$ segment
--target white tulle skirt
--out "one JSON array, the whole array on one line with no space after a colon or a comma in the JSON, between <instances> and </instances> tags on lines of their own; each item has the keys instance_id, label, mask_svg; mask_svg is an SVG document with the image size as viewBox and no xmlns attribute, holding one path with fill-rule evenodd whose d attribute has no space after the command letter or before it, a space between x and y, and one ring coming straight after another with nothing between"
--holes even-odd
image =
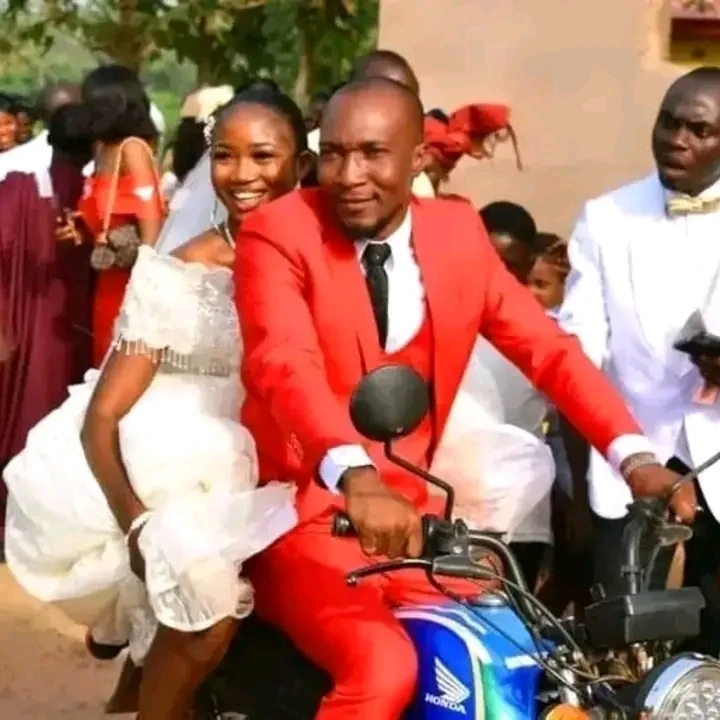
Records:
<instances>
[{"instance_id":1,"label":"white tulle skirt","mask_svg":"<svg viewBox=\"0 0 720 720\"><path fill-rule=\"evenodd\" d=\"M182 631L200 631L227 617L244 617L252 610L252 588L240 575L241 563L268 546L297 523L292 486L276 483L257 489L257 464L254 444L248 430L232 420L236 397L231 379L159 374L120 425L120 449L130 482L144 505L154 511L138 537L147 570L144 584L131 572L125 539L88 464L80 441L80 432L97 374L90 375L84 384L71 388L68 400L30 431L25 449L7 466L4 477L9 490L6 524L5 552L8 566L19 583L32 595L58 606L75 621L91 628L96 641L117 644L128 642L134 662L141 663L159 624Z\"/></svg>"},{"instance_id":2,"label":"white tulle skirt","mask_svg":"<svg viewBox=\"0 0 720 720\"><path fill-rule=\"evenodd\" d=\"M431 471L451 484L455 491L455 514L465 519L471 527L502 533L506 541L551 542L550 517L550 494L555 475L555 466L550 449L543 440L520 428L504 422L501 389L494 386L494 379L472 360L455 399L431 466Z\"/></svg>"}]
</instances>

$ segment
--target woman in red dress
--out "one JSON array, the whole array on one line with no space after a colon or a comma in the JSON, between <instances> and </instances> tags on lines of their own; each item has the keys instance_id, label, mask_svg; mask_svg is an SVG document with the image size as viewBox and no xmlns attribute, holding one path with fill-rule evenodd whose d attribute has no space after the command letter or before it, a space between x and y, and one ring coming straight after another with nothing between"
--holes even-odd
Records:
<instances>
[{"instance_id":1,"label":"woman in red dress","mask_svg":"<svg viewBox=\"0 0 720 720\"><path fill-rule=\"evenodd\" d=\"M155 245L164 218L164 205L151 144L157 140L157 131L151 119L149 101L136 72L122 66L109 65L97 68L88 75L82 86L83 101L90 114L90 132L95 142L95 172L87 181L79 207L79 212L97 244L106 243L119 228L137 236L142 244ZM101 363L109 348L115 319L119 310L130 273L130 267L114 264L110 259L109 266L99 271L94 299L93 318L93 360L95 367Z\"/></svg>"}]
</instances>

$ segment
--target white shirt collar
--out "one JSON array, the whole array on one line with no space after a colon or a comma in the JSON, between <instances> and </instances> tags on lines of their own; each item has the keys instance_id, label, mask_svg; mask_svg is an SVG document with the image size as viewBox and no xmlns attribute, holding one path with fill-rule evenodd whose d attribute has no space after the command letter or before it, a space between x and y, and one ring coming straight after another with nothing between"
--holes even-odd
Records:
<instances>
[{"instance_id":1,"label":"white shirt collar","mask_svg":"<svg viewBox=\"0 0 720 720\"><path fill-rule=\"evenodd\" d=\"M355 242L355 246L358 259L361 259L364 251L368 244L372 242L386 242L390 247L392 253L387 263L392 263L394 257L399 257L406 254L410 251L411 247L412 223L411 211L409 208L403 220L396 230L389 236L383 240L363 239Z\"/></svg>"}]
</instances>

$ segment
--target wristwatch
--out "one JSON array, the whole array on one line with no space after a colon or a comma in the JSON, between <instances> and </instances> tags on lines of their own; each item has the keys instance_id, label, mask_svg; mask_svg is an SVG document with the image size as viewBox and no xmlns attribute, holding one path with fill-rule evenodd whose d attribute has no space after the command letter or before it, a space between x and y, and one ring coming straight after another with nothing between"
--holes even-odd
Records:
<instances>
[{"instance_id":1,"label":"wristwatch","mask_svg":"<svg viewBox=\"0 0 720 720\"><path fill-rule=\"evenodd\" d=\"M633 472L639 468L650 465L655 465L662 466L662 465L655 454L650 452L645 452L632 454L622 462L620 466L620 472L625 480L628 481Z\"/></svg>"}]
</instances>

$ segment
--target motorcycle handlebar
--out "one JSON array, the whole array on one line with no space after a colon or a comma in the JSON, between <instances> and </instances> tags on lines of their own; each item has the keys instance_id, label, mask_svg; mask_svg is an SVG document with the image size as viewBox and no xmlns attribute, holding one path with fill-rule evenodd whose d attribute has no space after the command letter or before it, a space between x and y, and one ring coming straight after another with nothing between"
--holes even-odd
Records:
<instances>
[{"instance_id":1,"label":"motorcycle handlebar","mask_svg":"<svg viewBox=\"0 0 720 720\"><path fill-rule=\"evenodd\" d=\"M640 498L632 503L629 507L629 519L623 531L621 548L623 563L621 570L625 583L625 589L628 595L636 595L644 589L644 579L651 569L643 566L641 555L641 548L646 538L650 539L650 532L657 531L658 526L662 525L667 508L667 504L663 499L653 498Z\"/></svg>"},{"instance_id":2,"label":"motorcycle handlebar","mask_svg":"<svg viewBox=\"0 0 720 720\"><path fill-rule=\"evenodd\" d=\"M447 532L449 528L449 524L438 517L431 515L423 515L422 520L423 550L423 556L427 559L431 559L435 553L428 552L430 541L437 533L437 531L440 527ZM331 534L335 537L341 537L346 538L358 536L349 516L343 512L336 512L332 519Z\"/></svg>"},{"instance_id":3,"label":"motorcycle handlebar","mask_svg":"<svg viewBox=\"0 0 720 720\"><path fill-rule=\"evenodd\" d=\"M630 507L630 519L623 533L622 552L623 562L622 571L625 581L627 594L633 595L642 591L644 578L646 571L641 561L640 548L646 535L664 513L664 504L662 500L644 498L635 501ZM451 546L454 538L453 525L435 516L427 515L422 517L423 533L423 558L431 562L442 556L450 555L455 551ZM524 589L528 589L518 561L499 535L469 530L464 538L472 546L485 548L497 554L502 559L509 580ZM356 531L349 516L343 512L338 512L333 516L331 534L336 537L356 537ZM527 608L531 614L534 608Z\"/></svg>"},{"instance_id":4,"label":"motorcycle handlebar","mask_svg":"<svg viewBox=\"0 0 720 720\"><path fill-rule=\"evenodd\" d=\"M426 515L422 517L423 535L423 548L422 559L430 563L437 561L434 567L442 569L442 558L449 557L461 559L464 555L467 559L467 577L471 578L478 568L467 550L472 547L484 548L500 557L503 562L506 574L511 583L519 588L518 601L528 616L534 619L538 616L535 607L522 596L529 593L525 579L517 559L499 534L487 532L468 530L463 523L452 523L432 515ZM356 533L351 520L344 512L338 512L333 517L331 533L336 537L355 537ZM461 568L457 567L452 574L462 576Z\"/></svg>"}]
</instances>

